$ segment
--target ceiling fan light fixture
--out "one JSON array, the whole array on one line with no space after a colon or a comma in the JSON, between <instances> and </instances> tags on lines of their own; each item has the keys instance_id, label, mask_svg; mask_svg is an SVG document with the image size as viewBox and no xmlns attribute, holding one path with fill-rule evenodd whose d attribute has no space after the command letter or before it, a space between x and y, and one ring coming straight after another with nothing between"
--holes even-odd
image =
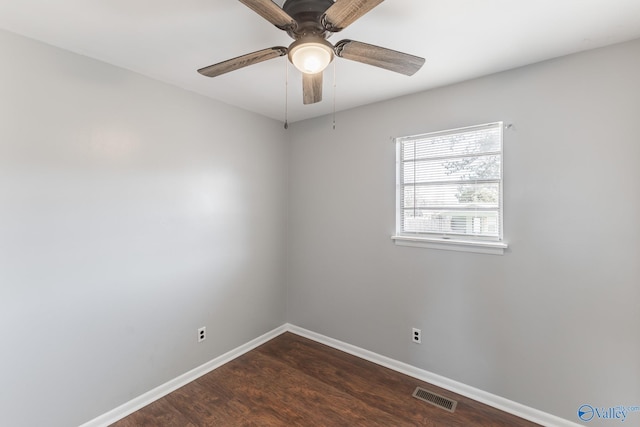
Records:
<instances>
[{"instance_id":1,"label":"ceiling fan light fixture","mask_svg":"<svg viewBox=\"0 0 640 427\"><path fill-rule=\"evenodd\" d=\"M313 38L309 39L302 39L298 40L291 45L289 49L289 59L296 68L300 71L307 74L315 74L321 72L330 64L334 57L333 46L328 42L321 38Z\"/></svg>"},{"instance_id":2,"label":"ceiling fan light fixture","mask_svg":"<svg viewBox=\"0 0 640 427\"><path fill-rule=\"evenodd\" d=\"M243 4L279 29L285 31L294 41L288 48L280 46L264 49L214 64L197 70L203 76L214 77L277 57L288 55L288 61L303 73L302 80L303 104L313 104L322 101L323 79L323 71L333 60L335 56L411 76L421 68L426 59L378 46L346 39L333 44L326 40L334 33L342 30L384 1L385 0L277 0L238 0Z\"/></svg>"}]
</instances>

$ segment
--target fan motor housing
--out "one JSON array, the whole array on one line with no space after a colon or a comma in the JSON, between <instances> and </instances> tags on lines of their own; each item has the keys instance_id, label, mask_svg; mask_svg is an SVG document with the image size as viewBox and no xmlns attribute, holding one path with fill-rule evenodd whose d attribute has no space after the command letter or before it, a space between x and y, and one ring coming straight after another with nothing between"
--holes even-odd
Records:
<instances>
[{"instance_id":1,"label":"fan motor housing","mask_svg":"<svg viewBox=\"0 0 640 427\"><path fill-rule=\"evenodd\" d=\"M321 18L328 8L334 4L334 0L286 0L281 8L297 22L297 28L286 32L293 38L298 39L304 36L308 36L312 35L327 38L328 33L321 24Z\"/></svg>"}]
</instances>

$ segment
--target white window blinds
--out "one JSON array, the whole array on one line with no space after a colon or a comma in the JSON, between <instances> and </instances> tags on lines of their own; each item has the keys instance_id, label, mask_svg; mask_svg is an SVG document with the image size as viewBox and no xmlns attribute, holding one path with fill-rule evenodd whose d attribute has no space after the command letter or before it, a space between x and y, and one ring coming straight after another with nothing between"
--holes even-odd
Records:
<instances>
[{"instance_id":1,"label":"white window blinds","mask_svg":"<svg viewBox=\"0 0 640 427\"><path fill-rule=\"evenodd\" d=\"M428 237L476 239L502 241L502 122L413 136L397 138L398 192L397 235L420 235Z\"/></svg>"}]
</instances>

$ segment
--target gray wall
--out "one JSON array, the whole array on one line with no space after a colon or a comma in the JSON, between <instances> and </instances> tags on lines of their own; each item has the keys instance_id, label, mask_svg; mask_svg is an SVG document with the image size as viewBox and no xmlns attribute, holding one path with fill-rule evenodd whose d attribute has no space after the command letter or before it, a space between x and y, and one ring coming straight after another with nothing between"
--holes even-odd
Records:
<instances>
[{"instance_id":1,"label":"gray wall","mask_svg":"<svg viewBox=\"0 0 640 427\"><path fill-rule=\"evenodd\" d=\"M640 40L543 63L338 114L335 132L328 117L296 123L292 128L290 191L290 238L288 320L294 324L410 364L521 403L577 422L576 410L583 403L603 406L640 404L640 134ZM395 225L395 147L389 138L501 120L514 125L505 134L505 237L510 246L504 256L487 255L395 246L390 239ZM422 328L423 345L411 343L411 327ZM422 72L429 73L428 61Z\"/></svg>"},{"instance_id":2,"label":"gray wall","mask_svg":"<svg viewBox=\"0 0 640 427\"><path fill-rule=\"evenodd\" d=\"M285 322L285 278L287 146L281 123L242 111L111 66L0 31L0 295L0 426L69 426L81 424L280 325ZM196 329L206 325L209 338L199 345L196 341Z\"/></svg>"}]
</instances>

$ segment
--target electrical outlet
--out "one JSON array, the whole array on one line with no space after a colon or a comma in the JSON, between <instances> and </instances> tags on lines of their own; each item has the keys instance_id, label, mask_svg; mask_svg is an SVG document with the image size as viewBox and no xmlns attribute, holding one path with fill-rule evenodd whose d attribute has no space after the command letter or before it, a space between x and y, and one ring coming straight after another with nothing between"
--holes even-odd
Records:
<instances>
[{"instance_id":1,"label":"electrical outlet","mask_svg":"<svg viewBox=\"0 0 640 427\"><path fill-rule=\"evenodd\" d=\"M198 342L201 342L205 340L206 338L206 327L202 327L197 330L198 334Z\"/></svg>"},{"instance_id":2,"label":"electrical outlet","mask_svg":"<svg viewBox=\"0 0 640 427\"><path fill-rule=\"evenodd\" d=\"M421 344L421 330L416 328L413 328L412 331L412 339L414 343Z\"/></svg>"}]
</instances>

